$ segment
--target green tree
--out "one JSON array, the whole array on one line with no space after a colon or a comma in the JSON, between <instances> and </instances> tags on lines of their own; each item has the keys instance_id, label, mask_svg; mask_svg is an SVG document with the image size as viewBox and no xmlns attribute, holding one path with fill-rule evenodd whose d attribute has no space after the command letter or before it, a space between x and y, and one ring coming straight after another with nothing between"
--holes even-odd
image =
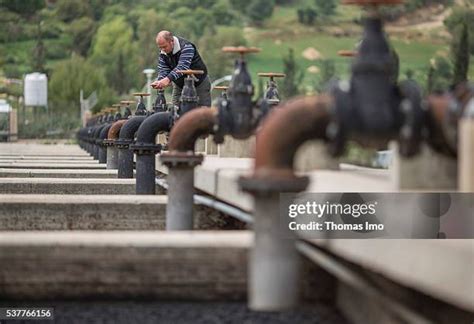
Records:
<instances>
[{"instance_id":1,"label":"green tree","mask_svg":"<svg viewBox=\"0 0 474 324\"><path fill-rule=\"evenodd\" d=\"M427 88L428 92L440 92L448 90L452 83L453 77L452 71L452 67L448 59L441 57L437 57L431 61L431 64L429 68L428 73Z\"/></svg>"},{"instance_id":2,"label":"green tree","mask_svg":"<svg viewBox=\"0 0 474 324\"><path fill-rule=\"evenodd\" d=\"M5 8L22 16L27 19L29 19L37 13L40 9L44 8L45 4L45 0L0 0L0 8Z\"/></svg>"},{"instance_id":3,"label":"green tree","mask_svg":"<svg viewBox=\"0 0 474 324\"><path fill-rule=\"evenodd\" d=\"M469 34L466 23L463 23L461 31L459 35L459 39L453 41L451 52L452 52L452 57L454 68L454 75L453 84L456 85L467 80L469 68L470 53L469 52Z\"/></svg>"},{"instance_id":4,"label":"green tree","mask_svg":"<svg viewBox=\"0 0 474 324\"><path fill-rule=\"evenodd\" d=\"M230 73L233 69L232 59L229 55L222 52L222 47L227 46L233 46L246 45L246 41L239 28L233 27L220 27L215 34L207 34L200 39L199 44L199 50L205 61L209 70L211 77L215 79Z\"/></svg>"},{"instance_id":5,"label":"green tree","mask_svg":"<svg viewBox=\"0 0 474 324\"><path fill-rule=\"evenodd\" d=\"M88 62L83 58L77 55L73 55L70 59L61 62L56 65L50 79L48 92L51 103L51 107L54 113L59 114L69 114L73 116L79 116L80 110L79 98L80 90L83 90L85 96L89 96L93 91L97 91L99 101L98 106L114 103L115 99L114 92L110 89L108 85L102 69Z\"/></svg>"},{"instance_id":6,"label":"green tree","mask_svg":"<svg viewBox=\"0 0 474 324\"><path fill-rule=\"evenodd\" d=\"M289 98L297 95L300 93L299 86L303 80L304 74L301 70L296 61L294 55L294 49L290 48L287 55L283 57L283 66L284 64L283 72L287 75L283 79L281 90L284 97Z\"/></svg>"},{"instance_id":7,"label":"green tree","mask_svg":"<svg viewBox=\"0 0 474 324\"><path fill-rule=\"evenodd\" d=\"M316 10L312 7L307 7L303 8L299 8L297 11L298 21L302 24L309 25L313 25L318 15Z\"/></svg>"},{"instance_id":8,"label":"green tree","mask_svg":"<svg viewBox=\"0 0 474 324\"><path fill-rule=\"evenodd\" d=\"M31 59L31 66L34 71L41 72L45 72L45 65L46 49L43 42L42 37L41 25L42 23L40 19L41 18L38 18L37 25L37 39L35 47L33 49Z\"/></svg>"},{"instance_id":9,"label":"green tree","mask_svg":"<svg viewBox=\"0 0 474 324\"><path fill-rule=\"evenodd\" d=\"M246 13L251 22L255 25L260 26L262 25L264 20L268 18L272 15L275 4L274 0L252 0L246 9Z\"/></svg>"},{"instance_id":10,"label":"green tree","mask_svg":"<svg viewBox=\"0 0 474 324\"><path fill-rule=\"evenodd\" d=\"M138 46L140 53L138 60L141 71L145 68L153 68L157 66L158 54L159 51L155 42L156 35L159 31L164 29L174 31L175 21L171 19L164 13L157 13L154 9L151 9L140 12L140 18L138 22L137 34L138 34Z\"/></svg>"},{"instance_id":11,"label":"green tree","mask_svg":"<svg viewBox=\"0 0 474 324\"><path fill-rule=\"evenodd\" d=\"M191 40L197 40L198 39L207 33L214 33L216 23L211 11L205 9L201 7L199 7L193 10L187 7L180 7L173 11L170 17L177 21L176 29L175 33L187 38Z\"/></svg>"},{"instance_id":12,"label":"green tree","mask_svg":"<svg viewBox=\"0 0 474 324\"><path fill-rule=\"evenodd\" d=\"M85 57L87 54L91 46L92 40L97 29L96 24L91 18L87 17L83 17L72 21L68 28L69 33L72 37L72 48L74 52Z\"/></svg>"},{"instance_id":13,"label":"green tree","mask_svg":"<svg viewBox=\"0 0 474 324\"><path fill-rule=\"evenodd\" d=\"M319 62L319 68L320 70L318 82L315 87L318 92L322 92L325 88L329 81L335 76L336 72L336 68L335 63L333 60L329 59L324 59Z\"/></svg>"},{"instance_id":14,"label":"green tree","mask_svg":"<svg viewBox=\"0 0 474 324\"><path fill-rule=\"evenodd\" d=\"M474 9L471 7L462 7L458 6L453 8L452 13L444 22L447 28L455 40L457 37L458 39L463 25L466 25L468 31L474 31ZM471 55L474 55L474 32L470 32L468 35L468 41Z\"/></svg>"},{"instance_id":15,"label":"green tree","mask_svg":"<svg viewBox=\"0 0 474 324\"><path fill-rule=\"evenodd\" d=\"M336 0L315 0L316 11L320 15L318 16L327 17L333 16L336 12L337 5Z\"/></svg>"},{"instance_id":16,"label":"green tree","mask_svg":"<svg viewBox=\"0 0 474 324\"><path fill-rule=\"evenodd\" d=\"M87 16L92 16L93 14L92 8L90 6L88 1L76 0L58 0L56 7L56 14L58 18L65 22L70 22L76 19Z\"/></svg>"},{"instance_id":17,"label":"green tree","mask_svg":"<svg viewBox=\"0 0 474 324\"><path fill-rule=\"evenodd\" d=\"M105 68L105 75L108 82L117 92L121 94L125 93L135 86L139 86L138 82L141 72L137 58L138 56L136 43L133 40L133 33L132 29L127 23L123 16L118 16L100 26L93 41L93 45L91 59L94 64ZM119 59L122 62L119 64Z\"/></svg>"},{"instance_id":18,"label":"green tree","mask_svg":"<svg viewBox=\"0 0 474 324\"><path fill-rule=\"evenodd\" d=\"M234 11L229 3L229 0L217 0L213 6L210 9L215 20L218 25L225 25L229 26L239 24L239 19L237 13Z\"/></svg>"}]
</instances>

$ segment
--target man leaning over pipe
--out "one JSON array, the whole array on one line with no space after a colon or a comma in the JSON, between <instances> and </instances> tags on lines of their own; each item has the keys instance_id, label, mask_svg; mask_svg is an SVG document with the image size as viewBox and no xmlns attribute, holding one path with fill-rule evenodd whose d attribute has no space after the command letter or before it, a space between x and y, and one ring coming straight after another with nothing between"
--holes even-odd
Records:
<instances>
[{"instance_id":1,"label":"man leaning over pipe","mask_svg":"<svg viewBox=\"0 0 474 324\"><path fill-rule=\"evenodd\" d=\"M196 75L197 80L195 83L197 94L199 98L199 106L211 106L211 86L207 71L207 68L195 45L189 41L183 38L175 36L169 31L163 30L158 33L156 37L156 43L160 50L158 68L158 78L150 85L156 89L162 89L168 87L173 81L172 104L178 106L184 82L184 75L176 71L192 69L195 70L203 70L204 74L200 75Z\"/></svg>"}]
</instances>

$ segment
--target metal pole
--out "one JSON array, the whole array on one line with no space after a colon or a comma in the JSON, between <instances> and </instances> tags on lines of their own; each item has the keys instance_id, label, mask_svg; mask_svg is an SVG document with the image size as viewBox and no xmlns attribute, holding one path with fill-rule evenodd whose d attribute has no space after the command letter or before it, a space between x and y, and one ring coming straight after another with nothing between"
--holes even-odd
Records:
<instances>
[{"instance_id":1,"label":"metal pole","mask_svg":"<svg viewBox=\"0 0 474 324\"><path fill-rule=\"evenodd\" d=\"M166 231L185 230L193 230L193 213L194 179L194 167L187 167L173 167L169 168L168 179L169 188L168 191L168 203L166 213Z\"/></svg>"},{"instance_id":2,"label":"metal pole","mask_svg":"<svg viewBox=\"0 0 474 324\"><path fill-rule=\"evenodd\" d=\"M154 69L147 69L143 70L143 72L146 76L147 80L147 93L149 93L151 95L147 97L147 109L150 110L152 109L152 105L151 90L151 82L152 76L155 71Z\"/></svg>"}]
</instances>

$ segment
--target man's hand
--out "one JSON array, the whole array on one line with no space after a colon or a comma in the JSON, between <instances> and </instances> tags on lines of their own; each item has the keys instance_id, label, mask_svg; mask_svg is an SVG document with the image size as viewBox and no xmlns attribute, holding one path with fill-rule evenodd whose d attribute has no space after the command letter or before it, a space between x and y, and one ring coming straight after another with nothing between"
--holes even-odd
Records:
<instances>
[{"instance_id":1,"label":"man's hand","mask_svg":"<svg viewBox=\"0 0 474 324\"><path fill-rule=\"evenodd\" d=\"M151 83L151 87L155 89L162 89L167 87L171 82L169 78L167 77L164 78L158 81L153 81L155 82Z\"/></svg>"}]
</instances>

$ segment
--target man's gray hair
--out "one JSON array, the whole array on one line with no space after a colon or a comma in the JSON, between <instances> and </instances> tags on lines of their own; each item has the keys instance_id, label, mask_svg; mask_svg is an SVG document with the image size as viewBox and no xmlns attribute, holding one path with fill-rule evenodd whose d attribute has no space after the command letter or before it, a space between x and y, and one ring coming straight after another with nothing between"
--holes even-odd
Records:
<instances>
[{"instance_id":1,"label":"man's gray hair","mask_svg":"<svg viewBox=\"0 0 474 324\"><path fill-rule=\"evenodd\" d=\"M162 38L169 42L173 40L173 35L170 31L164 30L163 30L158 33L156 38Z\"/></svg>"}]
</instances>

